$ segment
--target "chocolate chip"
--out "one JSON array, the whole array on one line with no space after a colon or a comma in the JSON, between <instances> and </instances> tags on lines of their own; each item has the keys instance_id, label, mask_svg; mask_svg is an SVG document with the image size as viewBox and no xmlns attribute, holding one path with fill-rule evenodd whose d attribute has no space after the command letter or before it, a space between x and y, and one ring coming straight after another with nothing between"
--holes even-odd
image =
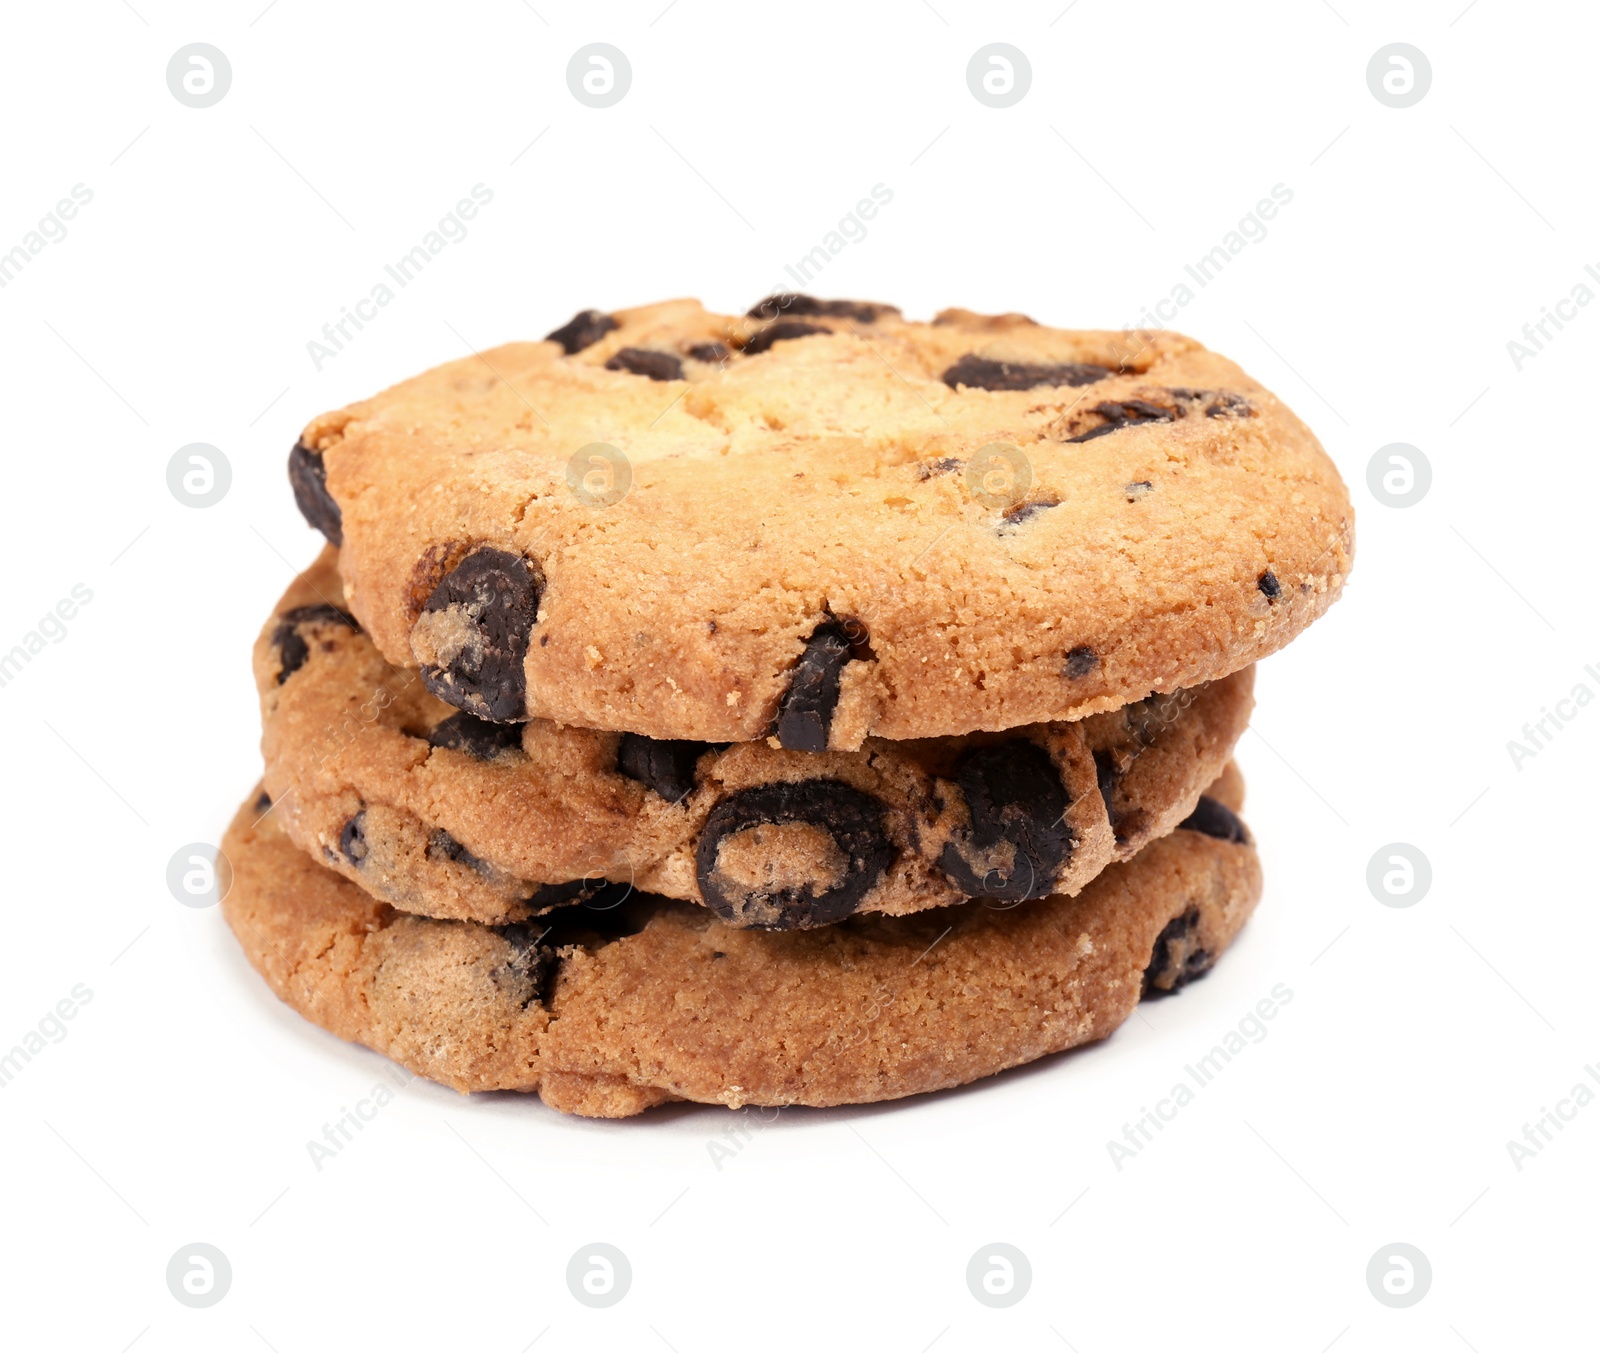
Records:
<instances>
[{"instance_id":1,"label":"chocolate chip","mask_svg":"<svg viewBox=\"0 0 1600 1353\"><path fill-rule=\"evenodd\" d=\"M269 794L264 790L260 792L254 804L254 810L258 813L263 813L271 808L272 802Z\"/></svg>"},{"instance_id":2,"label":"chocolate chip","mask_svg":"<svg viewBox=\"0 0 1600 1353\"><path fill-rule=\"evenodd\" d=\"M517 724L493 723L462 711L449 717L431 729L427 739L431 747L459 751L478 760L487 762L508 751L520 751L522 746L522 727Z\"/></svg>"},{"instance_id":3,"label":"chocolate chip","mask_svg":"<svg viewBox=\"0 0 1600 1353\"><path fill-rule=\"evenodd\" d=\"M1168 391L1184 408L1186 413L1203 406L1205 415L1211 418L1241 418L1253 416L1253 407L1245 397L1234 392L1190 388L1174 387Z\"/></svg>"},{"instance_id":4,"label":"chocolate chip","mask_svg":"<svg viewBox=\"0 0 1600 1353\"><path fill-rule=\"evenodd\" d=\"M1092 752L1096 771L1097 786L1103 801L1116 845L1121 849L1148 832L1150 825L1149 815L1141 808L1120 809L1116 801L1118 785L1123 774L1123 770L1115 753L1109 749L1099 749Z\"/></svg>"},{"instance_id":5,"label":"chocolate chip","mask_svg":"<svg viewBox=\"0 0 1600 1353\"><path fill-rule=\"evenodd\" d=\"M341 830L339 841L340 849L345 858L350 864L359 868L369 854L369 848L364 836L365 809L363 808L347 821Z\"/></svg>"},{"instance_id":6,"label":"chocolate chip","mask_svg":"<svg viewBox=\"0 0 1600 1353\"><path fill-rule=\"evenodd\" d=\"M792 673L789 685L779 704L775 730L781 746L791 750L818 752L826 750L832 719L839 699L842 668L851 657L852 637L844 622L834 619L821 623L808 639L804 650Z\"/></svg>"},{"instance_id":7,"label":"chocolate chip","mask_svg":"<svg viewBox=\"0 0 1600 1353\"><path fill-rule=\"evenodd\" d=\"M882 828L884 807L878 800L839 781L820 779L760 786L737 792L717 805L706 821L696 851L697 876L704 902L723 920L740 927L785 930L833 924L854 913L895 858L896 850ZM787 886L740 885L725 877L718 864L725 843L742 832L768 825L807 824L827 833L843 860L843 876L831 886L821 888L816 880Z\"/></svg>"},{"instance_id":8,"label":"chocolate chip","mask_svg":"<svg viewBox=\"0 0 1600 1353\"><path fill-rule=\"evenodd\" d=\"M1082 386L1094 383L1112 374L1109 368L1092 364L1074 363L1043 365L998 361L967 354L947 369L940 378L951 388L966 387L994 391L1023 391L1042 386Z\"/></svg>"},{"instance_id":9,"label":"chocolate chip","mask_svg":"<svg viewBox=\"0 0 1600 1353\"><path fill-rule=\"evenodd\" d=\"M1157 422L1172 422L1175 416L1172 410L1141 400L1131 399L1119 402L1101 402L1092 410L1107 421L1079 435L1065 439L1068 444L1081 443L1103 436L1127 427Z\"/></svg>"},{"instance_id":10,"label":"chocolate chip","mask_svg":"<svg viewBox=\"0 0 1600 1353\"><path fill-rule=\"evenodd\" d=\"M917 466L917 478L923 482L930 478L951 473L961 468L964 462L957 458L945 457L930 462L926 462Z\"/></svg>"},{"instance_id":11,"label":"chocolate chip","mask_svg":"<svg viewBox=\"0 0 1600 1353\"><path fill-rule=\"evenodd\" d=\"M429 596L412 631L412 646L428 689L436 696L481 718L499 722L517 721L526 718L525 656L537 614L543 579L527 558L485 546L474 551L445 576Z\"/></svg>"},{"instance_id":12,"label":"chocolate chip","mask_svg":"<svg viewBox=\"0 0 1600 1353\"><path fill-rule=\"evenodd\" d=\"M825 327L800 321L783 320L770 325L749 339L741 349L745 356L755 356L765 352L778 342L802 338L814 334L832 332Z\"/></svg>"},{"instance_id":13,"label":"chocolate chip","mask_svg":"<svg viewBox=\"0 0 1600 1353\"><path fill-rule=\"evenodd\" d=\"M823 300L797 293L778 293L765 298L747 312L748 317L771 321L780 315L847 318L863 323L875 323L883 314L900 314L898 307L877 303L843 300Z\"/></svg>"},{"instance_id":14,"label":"chocolate chip","mask_svg":"<svg viewBox=\"0 0 1600 1353\"><path fill-rule=\"evenodd\" d=\"M1075 844L1075 832L1062 820L1069 801L1054 762L1045 749L1028 739L1014 739L969 751L958 769L957 782L966 800L971 823L960 840L947 843L940 857L941 868L970 896L992 897L1007 902L1049 895Z\"/></svg>"},{"instance_id":15,"label":"chocolate chip","mask_svg":"<svg viewBox=\"0 0 1600 1353\"><path fill-rule=\"evenodd\" d=\"M1245 397L1232 392L1217 392L1211 403L1205 409L1206 416L1210 418L1237 417L1247 417L1253 414L1253 407Z\"/></svg>"},{"instance_id":16,"label":"chocolate chip","mask_svg":"<svg viewBox=\"0 0 1600 1353\"><path fill-rule=\"evenodd\" d=\"M1059 500L1037 500L1021 502L1003 514L1002 526L1015 526L1026 522L1048 509L1059 505Z\"/></svg>"},{"instance_id":17,"label":"chocolate chip","mask_svg":"<svg viewBox=\"0 0 1600 1353\"><path fill-rule=\"evenodd\" d=\"M1114 797L1116 786L1121 776L1121 770L1115 755L1110 749L1097 749L1092 753L1096 771L1097 786L1107 811L1108 819L1114 821L1116 814L1114 803Z\"/></svg>"},{"instance_id":18,"label":"chocolate chip","mask_svg":"<svg viewBox=\"0 0 1600 1353\"><path fill-rule=\"evenodd\" d=\"M657 381L667 381L683 379L682 364L678 357L668 353L626 346L613 355L605 364L606 369L627 372Z\"/></svg>"},{"instance_id":19,"label":"chocolate chip","mask_svg":"<svg viewBox=\"0 0 1600 1353\"><path fill-rule=\"evenodd\" d=\"M306 640L299 631L301 626L335 624L359 633L360 627L352 616L330 604L316 604L297 608L281 614L270 642L279 655L280 665L277 684L281 685L295 672L299 670L309 658L310 648Z\"/></svg>"},{"instance_id":20,"label":"chocolate chip","mask_svg":"<svg viewBox=\"0 0 1600 1353\"><path fill-rule=\"evenodd\" d=\"M692 344L686 348L686 354L693 360L708 363L720 363L728 358L729 350L723 343L712 341Z\"/></svg>"},{"instance_id":21,"label":"chocolate chip","mask_svg":"<svg viewBox=\"0 0 1600 1353\"><path fill-rule=\"evenodd\" d=\"M326 469L322 452L308 448L298 441L289 454L288 473L296 503L307 523L322 533L326 539L336 547L342 545L342 510L326 488Z\"/></svg>"},{"instance_id":22,"label":"chocolate chip","mask_svg":"<svg viewBox=\"0 0 1600 1353\"><path fill-rule=\"evenodd\" d=\"M1193 812L1179 824L1179 828L1198 832L1213 838L1236 844L1248 844L1250 840L1249 833L1241 820L1228 806L1209 796L1201 796Z\"/></svg>"},{"instance_id":23,"label":"chocolate chip","mask_svg":"<svg viewBox=\"0 0 1600 1353\"><path fill-rule=\"evenodd\" d=\"M488 927L505 940L508 947L505 961L492 971L491 979L497 987L525 1009L532 1004L543 1002L547 995L556 966L556 957L553 946L546 942L548 928L536 922L524 922Z\"/></svg>"},{"instance_id":24,"label":"chocolate chip","mask_svg":"<svg viewBox=\"0 0 1600 1353\"><path fill-rule=\"evenodd\" d=\"M1068 679L1077 680L1086 676L1098 668L1100 664L1100 658L1092 647L1080 645L1068 651L1066 655L1063 672Z\"/></svg>"},{"instance_id":25,"label":"chocolate chip","mask_svg":"<svg viewBox=\"0 0 1600 1353\"><path fill-rule=\"evenodd\" d=\"M1209 970L1213 963L1213 956L1194 941L1200 920L1198 908L1190 907L1185 912L1169 921L1158 935L1152 949L1151 959L1143 974L1141 998L1156 998L1174 993Z\"/></svg>"},{"instance_id":26,"label":"chocolate chip","mask_svg":"<svg viewBox=\"0 0 1600 1353\"><path fill-rule=\"evenodd\" d=\"M557 341L569 356L590 346L601 339L605 334L621 326L611 316L592 309L578 312L569 322L546 335L546 341Z\"/></svg>"},{"instance_id":27,"label":"chocolate chip","mask_svg":"<svg viewBox=\"0 0 1600 1353\"><path fill-rule=\"evenodd\" d=\"M1281 595L1281 585L1275 574L1270 569L1260 575L1257 580L1257 587L1270 602L1275 600Z\"/></svg>"},{"instance_id":28,"label":"chocolate chip","mask_svg":"<svg viewBox=\"0 0 1600 1353\"><path fill-rule=\"evenodd\" d=\"M442 859L463 864L481 873L491 872L493 868L470 851L448 832L441 828L436 828L431 835L425 851L427 858L434 860Z\"/></svg>"},{"instance_id":29,"label":"chocolate chip","mask_svg":"<svg viewBox=\"0 0 1600 1353\"><path fill-rule=\"evenodd\" d=\"M618 743L617 768L621 774L641 783L669 802L679 803L695 788L695 768L701 756L711 748L709 743L686 740L660 740L625 732Z\"/></svg>"}]
</instances>

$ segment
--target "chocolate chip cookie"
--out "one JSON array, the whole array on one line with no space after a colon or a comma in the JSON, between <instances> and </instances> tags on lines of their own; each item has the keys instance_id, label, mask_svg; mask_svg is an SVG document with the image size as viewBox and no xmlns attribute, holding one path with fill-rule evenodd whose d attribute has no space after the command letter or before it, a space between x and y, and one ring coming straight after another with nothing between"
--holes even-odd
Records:
<instances>
[{"instance_id":1,"label":"chocolate chip cookie","mask_svg":"<svg viewBox=\"0 0 1600 1353\"><path fill-rule=\"evenodd\" d=\"M343 550L346 593L334 603L357 618L390 664L416 668L435 696L484 721L541 719L674 741L733 742L773 738L790 751L856 750L870 737L919 738L1071 720L1226 676L1284 645L1337 598L1351 563L1354 519L1344 485L1313 435L1280 401L1228 360L1173 332L1060 331L1018 316L945 311L930 323L906 321L892 305L791 296L768 297L744 317L711 314L690 300L576 317L539 342L513 343L447 364L309 424L290 455L291 482L307 519Z\"/></svg>"},{"instance_id":2,"label":"chocolate chip cookie","mask_svg":"<svg viewBox=\"0 0 1600 1353\"><path fill-rule=\"evenodd\" d=\"M415 670L393 667L338 600L344 593L330 547L290 588L256 644L255 669L263 716L267 787L286 831L299 845L382 901L414 914L496 923L521 922L579 896L623 896L630 887L702 904L731 926L783 930L828 925L861 911L899 915L980 897L1005 905L1079 891L1103 869L1177 826L1228 759L1252 709L1253 669L1072 723L1029 725L999 733L904 741L869 738L857 751L795 751L778 739L729 745L562 727L545 720L500 725L439 701Z\"/></svg>"},{"instance_id":3,"label":"chocolate chip cookie","mask_svg":"<svg viewBox=\"0 0 1600 1353\"><path fill-rule=\"evenodd\" d=\"M856 917L820 930L780 934L730 928L702 908L640 894L610 911L573 904L535 923L497 927L409 915L379 901L300 851L252 794L223 840L234 880L221 908L250 961L277 995L309 1020L457 1090L535 1090L557 1110L597 1117L624 1117L673 1098L722 1105L828 1105L880 1101L958 1085L1110 1034L1144 997L1174 991L1208 970L1252 912L1260 893L1260 864L1233 800L1206 797L1184 826L1105 871L1075 899L1055 897L1009 910L976 901L912 917ZM1237 796L1237 776L1214 791Z\"/></svg>"}]
</instances>

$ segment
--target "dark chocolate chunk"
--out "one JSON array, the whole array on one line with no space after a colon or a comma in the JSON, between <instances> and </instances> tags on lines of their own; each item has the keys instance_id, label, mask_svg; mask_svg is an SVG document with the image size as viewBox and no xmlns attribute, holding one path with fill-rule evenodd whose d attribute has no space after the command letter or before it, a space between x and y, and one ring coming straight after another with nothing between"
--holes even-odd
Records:
<instances>
[{"instance_id":1,"label":"dark chocolate chunk","mask_svg":"<svg viewBox=\"0 0 1600 1353\"><path fill-rule=\"evenodd\" d=\"M1043 365L998 361L967 354L947 369L940 378L953 389L962 386L992 391L1023 391L1042 386L1082 386L1091 384L1112 374L1109 368L1092 364L1074 363Z\"/></svg>"},{"instance_id":2,"label":"dark chocolate chunk","mask_svg":"<svg viewBox=\"0 0 1600 1353\"><path fill-rule=\"evenodd\" d=\"M491 761L507 751L520 751L522 746L522 727L517 724L493 723L462 711L448 717L431 730L427 740L432 747L459 751L481 761Z\"/></svg>"},{"instance_id":3,"label":"dark chocolate chunk","mask_svg":"<svg viewBox=\"0 0 1600 1353\"><path fill-rule=\"evenodd\" d=\"M557 341L569 356L595 343L607 333L621 326L610 315L591 309L578 312L569 322L546 335L546 341Z\"/></svg>"},{"instance_id":4,"label":"dark chocolate chunk","mask_svg":"<svg viewBox=\"0 0 1600 1353\"><path fill-rule=\"evenodd\" d=\"M885 808L878 800L837 780L818 779L760 786L741 791L720 802L706 820L696 851L697 876L704 901L720 918L736 926L772 930L788 930L833 924L854 913L895 858L896 850L881 825ZM843 878L827 888L815 881L782 887L740 887L721 875L718 860L725 842L748 829L793 823L809 824L826 832L845 861Z\"/></svg>"},{"instance_id":5,"label":"dark chocolate chunk","mask_svg":"<svg viewBox=\"0 0 1600 1353\"><path fill-rule=\"evenodd\" d=\"M444 577L422 607L423 612L411 634L424 683L434 695L481 718L497 722L512 722L526 719L524 660L537 614L543 579L526 558L490 546L476 549Z\"/></svg>"},{"instance_id":6,"label":"dark chocolate chunk","mask_svg":"<svg viewBox=\"0 0 1600 1353\"><path fill-rule=\"evenodd\" d=\"M627 372L657 381L682 380L683 373L681 360L673 354L640 348L624 347L605 362L606 369Z\"/></svg>"},{"instance_id":7,"label":"dark chocolate chunk","mask_svg":"<svg viewBox=\"0 0 1600 1353\"><path fill-rule=\"evenodd\" d=\"M1016 526L1026 522L1048 509L1059 505L1059 500L1033 500L1017 504L1004 513L1002 519L1002 527Z\"/></svg>"},{"instance_id":8,"label":"dark chocolate chunk","mask_svg":"<svg viewBox=\"0 0 1600 1353\"><path fill-rule=\"evenodd\" d=\"M1217 393L1205 410L1206 416L1211 418L1232 417L1249 417L1254 413L1253 408L1245 397L1235 393L1223 391Z\"/></svg>"},{"instance_id":9,"label":"dark chocolate chunk","mask_svg":"<svg viewBox=\"0 0 1600 1353\"><path fill-rule=\"evenodd\" d=\"M1248 831L1239 817L1226 805L1208 796L1201 796L1193 812L1179 824L1179 828L1198 832L1213 838L1237 844L1248 844L1250 839Z\"/></svg>"},{"instance_id":10,"label":"dark chocolate chunk","mask_svg":"<svg viewBox=\"0 0 1600 1353\"><path fill-rule=\"evenodd\" d=\"M1082 443L1111 433L1123 428L1156 422L1172 422L1175 416L1173 410L1141 400L1132 399L1119 402L1101 402L1092 410L1107 421L1079 435L1065 439L1068 443Z\"/></svg>"},{"instance_id":11,"label":"dark chocolate chunk","mask_svg":"<svg viewBox=\"0 0 1600 1353\"><path fill-rule=\"evenodd\" d=\"M1281 594L1281 585L1275 574L1269 569L1258 576L1257 587L1270 602L1276 600Z\"/></svg>"},{"instance_id":12,"label":"dark chocolate chunk","mask_svg":"<svg viewBox=\"0 0 1600 1353\"><path fill-rule=\"evenodd\" d=\"M272 801L269 794L263 789L258 796L254 804L254 810L258 813L263 813L270 809L272 805Z\"/></svg>"},{"instance_id":13,"label":"dark chocolate chunk","mask_svg":"<svg viewBox=\"0 0 1600 1353\"><path fill-rule=\"evenodd\" d=\"M1054 761L1043 747L1024 738L976 748L964 757L956 777L967 804L971 824L959 838L946 844L940 858L941 868L970 896L1016 901L1049 895L1075 846L1075 834L1063 819L1069 803Z\"/></svg>"},{"instance_id":14,"label":"dark chocolate chunk","mask_svg":"<svg viewBox=\"0 0 1600 1353\"><path fill-rule=\"evenodd\" d=\"M1140 807L1120 808L1117 803L1117 789L1123 773L1123 768L1116 754L1109 749L1097 749L1093 753L1098 788L1103 801L1116 846L1123 847L1148 832L1150 825L1149 815Z\"/></svg>"},{"instance_id":15,"label":"dark chocolate chunk","mask_svg":"<svg viewBox=\"0 0 1600 1353\"><path fill-rule=\"evenodd\" d=\"M898 307L877 303L843 300L821 300L807 295L795 293L778 293L765 298L747 312L748 317L771 321L781 315L847 318L863 323L875 323L883 314L899 314Z\"/></svg>"},{"instance_id":16,"label":"dark chocolate chunk","mask_svg":"<svg viewBox=\"0 0 1600 1353\"><path fill-rule=\"evenodd\" d=\"M958 458L950 457L945 457L918 465L917 470L917 478L924 481L930 478L951 473L961 468L964 462Z\"/></svg>"},{"instance_id":17,"label":"dark chocolate chunk","mask_svg":"<svg viewBox=\"0 0 1600 1353\"><path fill-rule=\"evenodd\" d=\"M1184 408L1186 413L1203 406L1205 415L1210 418L1241 418L1253 416L1254 409L1245 397L1234 392L1190 388L1174 387L1168 391Z\"/></svg>"},{"instance_id":18,"label":"dark chocolate chunk","mask_svg":"<svg viewBox=\"0 0 1600 1353\"><path fill-rule=\"evenodd\" d=\"M692 344L686 348L686 354L693 360L708 363L717 363L727 360L730 351L722 342L710 341Z\"/></svg>"},{"instance_id":19,"label":"dark chocolate chunk","mask_svg":"<svg viewBox=\"0 0 1600 1353\"><path fill-rule=\"evenodd\" d=\"M633 733L624 733L619 741L616 767L621 774L641 783L669 802L679 803L695 788L695 769L700 757L710 750L711 744L699 741L654 739Z\"/></svg>"},{"instance_id":20,"label":"dark chocolate chunk","mask_svg":"<svg viewBox=\"0 0 1600 1353\"><path fill-rule=\"evenodd\" d=\"M1114 803L1115 788L1122 773L1116 755L1110 749L1097 749L1092 753L1096 771L1097 785L1107 811L1108 819L1114 822L1116 814Z\"/></svg>"},{"instance_id":21,"label":"dark chocolate chunk","mask_svg":"<svg viewBox=\"0 0 1600 1353\"><path fill-rule=\"evenodd\" d=\"M778 342L801 338L814 334L831 332L827 327L799 321L783 320L768 326L753 336L743 345L742 352L747 356L758 355L765 352Z\"/></svg>"},{"instance_id":22,"label":"dark chocolate chunk","mask_svg":"<svg viewBox=\"0 0 1600 1353\"><path fill-rule=\"evenodd\" d=\"M547 928L536 921L488 927L506 941L508 948L506 960L491 972L491 980L523 1008L543 1002L547 995L556 966L555 947L547 942Z\"/></svg>"},{"instance_id":23,"label":"dark chocolate chunk","mask_svg":"<svg viewBox=\"0 0 1600 1353\"><path fill-rule=\"evenodd\" d=\"M346 860L352 865L360 867L367 857L369 848L364 836L365 809L363 808L347 821L341 830L339 839L340 849Z\"/></svg>"},{"instance_id":24,"label":"dark chocolate chunk","mask_svg":"<svg viewBox=\"0 0 1600 1353\"><path fill-rule=\"evenodd\" d=\"M300 631L301 626L335 624L359 633L360 627L353 617L331 604L316 604L293 609L280 615L270 642L279 655L280 669L276 683L281 685L306 662L310 654L310 647Z\"/></svg>"},{"instance_id":25,"label":"dark chocolate chunk","mask_svg":"<svg viewBox=\"0 0 1600 1353\"><path fill-rule=\"evenodd\" d=\"M426 848L427 858L436 860L441 859L463 864L480 873L493 873L493 867L474 854L443 828L436 828L432 833Z\"/></svg>"},{"instance_id":26,"label":"dark chocolate chunk","mask_svg":"<svg viewBox=\"0 0 1600 1353\"><path fill-rule=\"evenodd\" d=\"M342 545L342 512L326 487L326 471L323 454L297 442L289 453L288 474L296 503L307 523L322 533L326 539L336 547Z\"/></svg>"},{"instance_id":27,"label":"dark chocolate chunk","mask_svg":"<svg viewBox=\"0 0 1600 1353\"><path fill-rule=\"evenodd\" d=\"M820 624L806 642L806 646L792 673L789 685L779 704L775 730L781 746L787 749L814 752L826 750L832 719L839 699L842 668L851 657L852 636L841 621L831 619Z\"/></svg>"},{"instance_id":28,"label":"dark chocolate chunk","mask_svg":"<svg viewBox=\"0 0 1600 1353\"><path fill-rule=\"evenodd\" d=\"M1077 680L1086 676L1098 668L1100 664L1100 658L1092 647L1080 645L1068 651L1063 668L1064 675L1071 680Z\"/></svg>"},{"instance_id":29,"label":"dark chocolate chunk","mask_svg":"<svg viewBox=\"0 0 1600 1353\"><path fill-rule=\"evenodd\" d=\"M1158 935L1152 949L1151 959L1143 974L1141 999L1156 998L1174 993L1209 970L1213 963L1213 955L1196 943L1195 933L1199 926L1200 916L1197 908L1192 907L1169 921Z\"/></svg>"}]
</instances>

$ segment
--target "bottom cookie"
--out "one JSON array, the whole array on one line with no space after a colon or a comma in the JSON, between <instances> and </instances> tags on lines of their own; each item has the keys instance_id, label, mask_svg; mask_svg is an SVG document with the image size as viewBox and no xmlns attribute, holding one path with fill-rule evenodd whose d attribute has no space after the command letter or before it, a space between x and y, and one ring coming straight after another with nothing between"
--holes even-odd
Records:
<instances>
[{"instance_id":1,"label":"bottom cookie","mask_svg":"<svg viewBox=\"0 0 1600 1353\"><path fill-rule=\"evenodd\" d=\"M859 917L821 929L783 933L733 929L692 904L638 894L604 911L579 904L531 923L501 927L425 918L396 911L304 854L252 800L239 812L222 843L234 876L221 908L250 960L278 996L314 1023L458 1090L536 1090L552 1108L592 1117L623 1117L672 1099L727 1105L829 1105L882 1101L965 1083L1111 1033L1143 996L1172 992L1209 969L1257 905L1262 881L1254 844L1236 814L1243 786L1231 765L1181 828L1106 871L1074 898L1054 897L1002 907L979 900L904 917Z\"/></svg>"}]
</instances>

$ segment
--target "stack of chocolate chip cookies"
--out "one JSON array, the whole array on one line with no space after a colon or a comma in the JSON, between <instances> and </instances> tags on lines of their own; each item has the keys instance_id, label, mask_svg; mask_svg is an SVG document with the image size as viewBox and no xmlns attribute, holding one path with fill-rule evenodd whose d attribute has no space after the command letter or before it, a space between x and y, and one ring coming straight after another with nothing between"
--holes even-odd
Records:
<instances>
[{"instance_id":1,"label":"stack of chocolate chip cookies","mask_svg":"<svg viewBox=\"0 0 1600 1353\"><path fill-rule=\"evenodd\" d=\"M1351 564L1353 514L1338 473L1304 424L1232 363L1171 332L1074 332L956 309L913 323L891 306L780 294L733 318L685 301L577 317L548 336L455 361L309 424L289 458L296 502L329 544L280 601L255 649L266 771L223 842L234 878L223 908L250 960L278 995L314 1022L459 1090L534 1090L560 1111L616 1118L674 1099L739 1106L862 1103L957 1085L1111 1033L1142 998L1174 991L1211 968L1255 907L1262 883L1231 754L1252 709L1253 662L1285 644L1336 599Z\"/></svg>"}]
</instances>

